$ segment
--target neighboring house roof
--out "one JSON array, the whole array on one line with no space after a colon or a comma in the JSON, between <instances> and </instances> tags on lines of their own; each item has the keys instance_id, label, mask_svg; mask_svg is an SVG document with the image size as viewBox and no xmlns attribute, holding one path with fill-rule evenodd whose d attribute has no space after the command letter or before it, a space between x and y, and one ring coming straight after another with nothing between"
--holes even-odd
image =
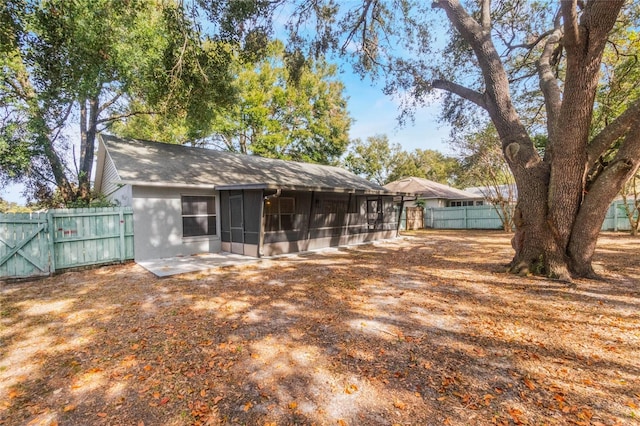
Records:
<instances>
[{"instance_id":1,"label":"neighboring house roof","mask_svg":"<svg viewBox=\"0 0 640 426\"><path fill-rule=\"evenodd\" d=\"M105 161L112 161L118 177L113 183L124 184L173 187L202 187L218 189L281 189L350 192L372 194L393 194L384 188L343 169L336 167L266 158L261 157L165 143L119 138L108 135L100 135L101 143L99 148L95 187L99 191L108 183L102 181L104 177Z\"/></svg>"},{"instance_id":2,"label":"neighboring house roof","mask_svg":"<svg viewBox=\"0 0 640 426\"><path fill-rule=\"evenodd\" d=\"M442 199L451 200L474 199L479 199L483 197L475 194L454 188L446 185L422 178L413 177L409 177L386 184L384 187L389 190L395 192L401 192L414 194L423 199Z\"/></svg>"},{"instance_id":3,"label":"neighboring house roof","mask_svg":"<svg viewBox=\"0 0 640 426\"><path fill-rule=\"evenodd\" d=\"M506 184L502 185L498 185L497 188L489 186L482 186L465 188L465 191L475 194L479 197L482 197L486 199L492 198L496 198L496 194L499 192L502 196L504 200L508 200L511 196L513 198L513 202L517 200L517 188L515 184Z\"/></svg>"}]
</instances>

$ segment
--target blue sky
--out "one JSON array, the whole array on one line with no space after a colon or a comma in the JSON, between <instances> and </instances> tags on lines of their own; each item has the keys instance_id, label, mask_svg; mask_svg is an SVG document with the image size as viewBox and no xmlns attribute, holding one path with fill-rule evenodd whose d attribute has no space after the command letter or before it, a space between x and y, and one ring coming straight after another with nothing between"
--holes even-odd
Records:
<instances>
[{"instance_id":1,"label":"blue sky","mask_svg":"<svg viewBox=\"0 0 640 426\"><path fill-rule=\"evenodd\" d=\"M390 142L400 144L405 151L412 151L416 149L429 149L436 150L448 155L454 155L447 143L450 129L447 125L438 122L439 106L437 101L426 107L416 110L414 123L408 123L400 127L397 120L400 113L398 102L389 96L383 94L381 84L373 85L369 79L361 80L359 76L345 71L340 77L346 88L345 92L348 97L348 108L354 121L350 133L350 139L359 138L363 140L370 136L381 134L386 134Z\"/></svg>"}]
</instances>

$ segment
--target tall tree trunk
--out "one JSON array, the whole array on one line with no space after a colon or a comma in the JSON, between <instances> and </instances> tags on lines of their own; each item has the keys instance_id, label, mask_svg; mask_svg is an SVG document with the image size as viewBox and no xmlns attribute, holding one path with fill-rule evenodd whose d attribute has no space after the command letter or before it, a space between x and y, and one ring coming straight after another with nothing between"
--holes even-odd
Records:
<instances>
[{"instance_id":1,"label":"tall tree trunk","mask_svg":"<svg viewBox=\"0 0 640 426\"><path fill-rule=\"evenodd\" d=\"M99 111L98 107L99 103L98 98L91 98L80 100L80 133L81 137L80 154L80 166L78 180L78 198L88 203L91 198L91 191L90 182L93 166L98 115Z\"/></svg>"}]
</instances>

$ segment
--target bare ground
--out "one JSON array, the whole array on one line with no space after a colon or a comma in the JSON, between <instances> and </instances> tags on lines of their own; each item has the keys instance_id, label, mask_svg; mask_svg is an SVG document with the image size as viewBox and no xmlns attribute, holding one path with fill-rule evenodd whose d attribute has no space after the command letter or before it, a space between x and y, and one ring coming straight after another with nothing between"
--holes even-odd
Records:
<instances>
[{"instance_id":1,"label":"bare ground","mask_svg":"<svg viewBox=\"0 0 640 426\"><path fill-rule=\"evenodd\" d=\"M425 231L388 242L182 276L159 280L133 263L65 274L32 282L0 284L0 425L186 425L191 424L304 425L510 425L515 424L640 425L640 239L604 233L599 242L595 266L604 265L602 281L578 280L576 288L549 280L508 275L503 271L512 254L507 234L492 232Z\"/></svg>"}]
</instances>

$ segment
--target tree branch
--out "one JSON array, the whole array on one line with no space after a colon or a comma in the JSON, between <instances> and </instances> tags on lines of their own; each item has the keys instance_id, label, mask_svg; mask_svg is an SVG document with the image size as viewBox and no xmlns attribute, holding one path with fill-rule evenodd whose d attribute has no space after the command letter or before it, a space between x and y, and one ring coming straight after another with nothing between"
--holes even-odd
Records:
<instances>
[{"instance_id":1,"label":"tree branch","mask_svg":"<svg viewBox=\"0 0 640 426\"><path fill-rule=\"evenodd\" d=\"M592 139L587 149L588 161L589 166L593 166L598 158L620 138L626 134L630 130L632 126L640 124L640 98L629 106L624 113L619 116Z\"/></svg>"},{"instance_id":2,"label":"tree branch","mask_svg":"<svg viewBox=\"0 0 640 426\"><path fill-rule=\"evenodd\" d=\"M123 114L116 115L105 118L104 119L96 120L96 126L100 124L109 123L122 119L138 115L152 115L157 113L153 111L133 111L135 112L131 112Z\"/></svg>"},{"instance_id":3,"label":"tree branch","mask_svg":"<svg viewBox=\"0 0 640 426\"><path fill-rule=\"evenodd\" d=\"M117 100L124 94L121 92L119 92L110 100L104 103L98 110L98 115L105 111L118 101Z\"/></svg>"},{"instance_id":4,"label":"tree branch","mask_svg":"<svg viewBox=\"0 0 640 426\"><path fill-rule=\"evenodd\" d=\"M356 21L351 30L347 36L343 45L341 49L344 52L349 44L354 38L358 28L360 25L364 24L363 33L363 38L366 31L366 24L368 11L372 4L374 0L366 0L362 8L362 12Z\"/></svg>"},{"instance_id":5,"label":"tree branch","mask_svg":"<svg viewBox=\"0 0 640 426\"><path fill-rule=\"evenodd\" d=\"M491 0L483 0L481 7L481 24L484 29L488 31L491 29Z\"/></svg>"},{"instance_id":6,"label":"tree branch","mask_svg":"<svg viewBox=\"0 0 640 426\"><path fill-rule=\"evenodd\" d=\"M567 49L574 49L578 46L580 39L580 34L577 13L577 1L575 0L565 1L561 2L561 11L564 21L564 27Z\"/></svg>"},{"instance_id":7,"label":"tree branch","mask_svg":"<svg viewBox=\"0 0 640 426\"><path fill-rule=\"evenodd\" d=\"M555 141L557 122L562 102L562 96L551 62L556 46L559 42L562 35L562 30L558 25L554 30L545 43L543 51L536 64L537 69L540 81L540 87L544 96L545 106L547 113L547 129L549 137L549 141Z\"/></svg>"},{"instance_id":8,"label":"tree branch","mask_svg":"<svg viewBox=\"0 0 640 426\"><path fill-rule=\"evenodd\" d=\"M460 85L447 80L434 80L431 84L433 88L444 90L455 94L465 99L470 101L483 108L486 109L487 107L484 95L481 93Z\"/></svg>"}]
</instances>

